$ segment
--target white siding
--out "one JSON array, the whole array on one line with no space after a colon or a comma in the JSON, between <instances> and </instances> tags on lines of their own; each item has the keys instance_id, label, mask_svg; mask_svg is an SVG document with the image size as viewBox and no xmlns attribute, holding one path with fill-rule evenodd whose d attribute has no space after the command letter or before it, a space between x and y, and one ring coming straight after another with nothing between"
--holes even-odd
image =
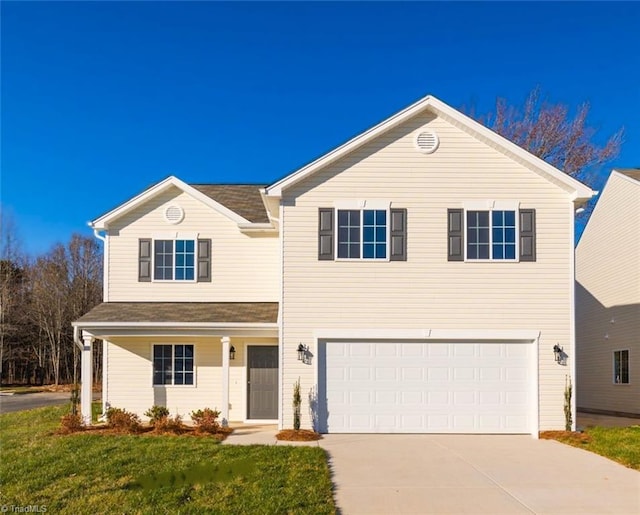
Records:
<instances>
[{"instance_id":1,"label":"white siding","mask_svg":"<svg viewBox=\"0 0 640 515\"><path fill-rule=\"evenodd\" d=\"M177 188L172 188L168 191L160 194L113 223L109 231L108 259L109 301L157 301L234 302L277 301L279 293L279 256L277 235L249 235L241 233L235 223ZM172 232L197 233L199 238L212 238L212 282L205 283L181 282L138 282L138 238L152 238L155 233L167 233ZM185 212L184 220L175 226L164 221L164 210L167 205L177 203Z\"/></svg>"},{"instance_id":2,"label":"white siding","mask_svg":"<svg viewBox=\"0 0 640 515\"><path fill-rule=\"evenodd\" d=\"M172 415L179 414L189 421L191 411L208 407L214 409L222 409L222 346L220 337L147 337L134 338L115 338L108 342L107 349L108 390L107 401L112 407L123 408L136 413L144 419L144 412L154 405L162 405L168 407ZM196 384L192 386L167 386L153 387L152 382L152 362L153 344L194 344L196 375ZM266 344L277 345L277 338L231 338L230 344L236 348L236 360L230 360L229 387L229 421L241 421L246 419L246 379L245 346L249 344Z\"/></svg>"},{"instance_id":3,"label":"white siding","mask_svg":"<svg viewBox=\"0 0 640 515\"><path fill-rule=\"evenodd\" d=\"M283 306L284 384L283 399L285 426L291 426L290 406L293 382L301 376L304 401L316 381L314 366L297 362L295 349L301 341L316 355L314 331L318 329L528 329L541 331L539 358L540 429L557 429L565 426L562 406L565 377L572 369L554 363L552 348L556 342L564 347L570 360L574 358L571 346L571 271L573 206L566 192L440 118L422 114L329 166L285 192L283 229L284 289ZM317 261L318 207L331 207L337 199L390 199L392 207L408 208L408 262L351 262ZM447 208L460 208L465 200L516 200L522 208L535 208L537 220L537 263L468 263L447 261ZM412 132L425 124L438 133L441 145L433 155L421 154L414 149ZM311 422L303 409L304 424Z\"/></svg>"},{"instance_id":4,"label":"white siding","mask_svg":"<svg viewBox=\"0 0 640 515\"><path fill-rule=\"evenodd\" d=\"M576 250L576 342L578 355L577 382L577 403L580 408L640 414L640 182L614 172L607 183ZM630 385L616 385L613 381L613 351L626 349L630 350Z\"/></svg>"}]
</instances>

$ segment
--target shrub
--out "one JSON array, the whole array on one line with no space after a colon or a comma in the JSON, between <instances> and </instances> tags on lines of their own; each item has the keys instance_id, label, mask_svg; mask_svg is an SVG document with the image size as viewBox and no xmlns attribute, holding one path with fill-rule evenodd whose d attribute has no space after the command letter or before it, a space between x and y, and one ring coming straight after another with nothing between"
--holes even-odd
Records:
<instances>
[{"instance_id":1,"label":"shrub","mask_svg":"<svg viewBox=\"0 0 640 515\"><path fill-rule=\"evenodd\" d=\"M83 420L80 415L71 413L66 415L61 418L61 426L60 433L67 434L81 431L85 428Z\"/></svg>"},{"instance_id":2,"label":"shrub","mask_svg":"<svg viewBox=\"0 0 640 515\"><path fill-rule=\"evenodd\" d=\"M109 427L115 430L123 432L130 432L135 433L141 431L141 425L140 418L135 414L119 408L110 408L105 412Z\"/></svg>"},{"instance_id":3,"label":"shrub","mask_svg":"<svg viewBox=\"0 0 640 515\"><path fill-rule=\"evenodd\" d=\"M298 382L294 383L293 396L293 418L294 430L300 430L301 420L301 401L300 382L300 378L296 381Z\"/></svg>"},{"instance_id":4,"label":"shrub","mask_svg":"<svg viewBox=\"0 0 640 515\"><path fill-rule=\"evenodd\" d=\"M204 409L191 412L191 417L198 433L203 433L216 434L220 429L220 425L217 419L220 415L219 410L213 410L209 408Z\"/></svg>"},{"instance_id":5,"label":"shrub","mask_svg":"<svg viewBox=\"0 0 640 515\"><path fill-rule=\"evenodd\" d=\"M169 410L165 406L154 405L148 410L143 414L150 418L150 424L155 425L160 419L168 417L170 414Z\"/></svg>"},{"instance_id":6,"label":"shrub","mask_svg":"<svg viewBox=\"0 0 640 515\"><path fill-rule=\"evenodd\" d=\"M184 427L182 423L182 419L180 415L176 415L175 417L167 416L162 417L155 421L154 426L154 432L161 433L180 434L184 431Z\"/></svg>"}]
</instances>

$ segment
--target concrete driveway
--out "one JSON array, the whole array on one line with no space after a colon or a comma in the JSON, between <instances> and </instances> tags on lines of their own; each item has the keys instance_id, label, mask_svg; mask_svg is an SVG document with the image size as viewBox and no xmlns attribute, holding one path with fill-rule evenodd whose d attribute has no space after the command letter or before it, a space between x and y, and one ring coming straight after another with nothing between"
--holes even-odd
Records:
<instances>
[{"instance_id":1,"label":"concrete driveway","mask_svg":"<svg viewBox=\"0 0 640 515\"><path fill-rule=\"evenodd\" d=\"M342 514L512 514L598 514L637 515L640 511L640 473L588 452L548 440L535 440L528 436L488 435L325 435L319 443L329 454L337 504Z\"/></svg>"}]
</instances>

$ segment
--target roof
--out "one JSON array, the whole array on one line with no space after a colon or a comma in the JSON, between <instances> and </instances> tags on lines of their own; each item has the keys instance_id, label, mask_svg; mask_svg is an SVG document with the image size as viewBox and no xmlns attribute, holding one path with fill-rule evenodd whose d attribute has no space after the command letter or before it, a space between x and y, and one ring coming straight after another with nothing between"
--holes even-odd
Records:
<instances>
[{"instance_id":1,"label":"roof","mask_svg":"<svg viewBox=\"0 0 640 515\"><path fill-rule=\"evenodd\" d=\"M614 169L614 171L640 182L640 168L631 168L623 169L618 168Z\"/></svg>"},{"instance_id":2,"label":"roof","mask_svg":"<svg viewBox=\"0 0 640 515\"><path fill-rule=\"evenodd\" d=\"M194 188L241 216L252 223L269 223L269 218L262 200L260 190L266 186L262 185L235 185L191 184Z\"/></svg>"},{"instance_id":3,"label":"roof","mask_svg":"<svg viewBox=\"0 0 640 515\"><path fill-rule=\"evenodd\" d=\"M217 303L181 302L106 302L95 307L73 324L78 326L105 323L152 323L156 322L167 323L236 324L277 323L278 313L278 302L221 302Z\"/></svg>"},{"instance_id":4,"label":"roof","mask_svg":"<svg viewBox=\"0 0 640 515\"><path fill-rule=\"evenodd\" d=\"M273 184L267 187L266 191L268 195L277 197L282 195L283 190L295 184L360 147L422 112L429 111L447 120L473 135L476 139L490 144L512 159L527 165L534 171L571 194L573 201L585 201L591 198L595 193L592 189L573 178L476 121L453 108L433 96L428 95L373 127L319 158Z\"/></svg>"},{"instance_id":5,"label":"roof","mask_svg":"<svg viewBox=\"0 0 640 515\"><path fill-rule=\"evenodd\" d=\"M178 188L242 227L250 226L255 223L261 224L270 223L261 195L261 187L257 185L208 185L192 186L173 176L170 176L110 211L96 219L89 224L93 229L102 230L107 229L110 223L159 194L173 187Z\"/></svg>"}]
</instances>

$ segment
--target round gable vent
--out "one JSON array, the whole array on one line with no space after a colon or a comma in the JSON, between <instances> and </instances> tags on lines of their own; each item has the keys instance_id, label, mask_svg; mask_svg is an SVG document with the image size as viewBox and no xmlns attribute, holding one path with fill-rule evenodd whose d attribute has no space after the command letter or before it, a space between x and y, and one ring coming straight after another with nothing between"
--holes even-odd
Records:
<instances>
[{"instance_id":1,"label":"round gable vent","mask_svg":"<svg viewBox=\"0 0 640 515\"><path fill-rule=\"evenodd\" d=\"M177 224L183 220L184 216L184 211L180 206L176 205L171 205L165 208L164 215L166 221L172 224Z\"/></svg>"},{"instance_id":2,"label":"round gable vent","mask_svg":"<svg viewBox=\"0 0 640 515\"><path fill-rule=\"evenodd\" d=\"M435 132L429 131L421 131L416 134L415 139L415 145L418 150L423 153L428 154L432 153L438 148L439 142L438 136Z\"/></svg>"}]
</instances>

